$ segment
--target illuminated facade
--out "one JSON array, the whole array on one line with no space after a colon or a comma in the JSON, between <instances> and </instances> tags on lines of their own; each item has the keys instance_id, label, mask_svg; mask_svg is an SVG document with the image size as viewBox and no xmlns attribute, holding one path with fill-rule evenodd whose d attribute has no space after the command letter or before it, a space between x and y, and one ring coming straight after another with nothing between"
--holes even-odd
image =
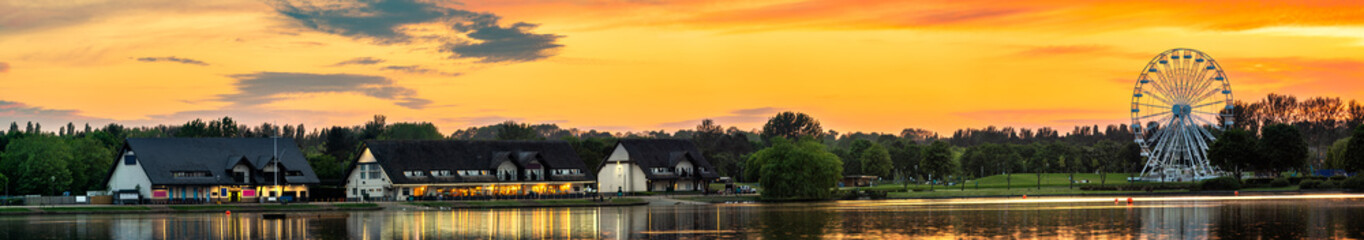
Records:
<instances>
[{"instance_id":1,"label":"illuminated facade","mask_svg":"<svg viewBox=\"0 0 1364 240\"><path fill-rule=\"evenodd\" d=\"M284 199L303 201L309 197L309 186L320 182L294 141L290 139L250 138L161 138L147 139L131 138L126 141L105 182L111 194L121 202L181 203L278 201Z\"/></svg>"},{"instance_id":2,"label":"illuminated facade","mask_svg":"<svg viewBox=\"0 0 1364 240\"><path fill-rule=\"evenodd\" d=\"M396 141L366 141L360 156L353 162L347 176L345 189L347 198L354 200L365 199L371 200L470 199L533 196L556 196L582 193L594 183L592 174L566 141L498 141L400 140Z\"/></svg>"},{"instance_id":3,"label":"illuminated facade","mask_svg":"<svg viewBox=\"0 0 1364 240\"><path fill-rule=\"evenodd\" d=\"M706 185L719 177L712 166L690 140L678 139L624 139L619 141L612 152L598 169L597 180L602 192L682 191L697 191L704 190Z\"/></svg>"}]
</instances>

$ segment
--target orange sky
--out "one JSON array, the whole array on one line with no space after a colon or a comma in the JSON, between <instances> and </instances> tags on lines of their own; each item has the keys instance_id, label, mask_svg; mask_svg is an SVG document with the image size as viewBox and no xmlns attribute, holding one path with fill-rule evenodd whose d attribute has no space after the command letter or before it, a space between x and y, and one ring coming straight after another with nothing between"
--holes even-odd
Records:
<instances>
[{"instance_id":1,"label":"orange sky","mask_svg":"<svg viewBox=\"0 0 1364 240\"><path fill-rule=\"evenodd\" d=\"M1076 125L1127 123L1131 88L1144 65L1156 54L1171 48L1196 48L1211 55L1226 69L1238 100L1257 100L1270 92L1355 99L1364 88L1364 2L1356 1L871 1L702 1L430 1L394 0L372 3L346 1L275 1L79 0L75 1L0 1L0 122L42 121L50 132L65 123L179 124L191 119L230 116L253 126L262 122L303 123L311 127L361 124L375 114L386 114L390 121L430 121L444 132L508 120L556 124L570 128L627 131L692 128L704 117L745 129L757 128L777 110L807 112L833 130L893 132L906 128L923 128L947 134L956 129L988 126L1055 127L1065 131Z\"/></svg>"}]
</instances>

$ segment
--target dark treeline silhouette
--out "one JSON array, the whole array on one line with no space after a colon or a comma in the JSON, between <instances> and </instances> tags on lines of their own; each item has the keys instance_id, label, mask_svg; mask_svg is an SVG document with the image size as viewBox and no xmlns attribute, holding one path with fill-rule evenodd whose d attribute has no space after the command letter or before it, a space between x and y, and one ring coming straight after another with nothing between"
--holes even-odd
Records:
<instances>
[{"instance_id":1,"label":"dark treeline silhouette","mask_svg":"<svg viewBox=\"0 0 1364 240\"><path fill-rule=\"evenodd\" d=\"M948 176L983 176L1005 173L1040 172L1137 172L1144 161L1128 124L1076 126L1065 133L1045 127L1035 129L991 126L980 129L960 129L947 138L923 129L907 128L899 133L847 132L821 128L817 120L802 113L785 112L774 116L761 130L722 126L709 119L703 120L695 128L672 131L613 132L560 127L554 124L533 124L510 122L461 129L445 135L428 122L389 123L383 114L359 125L308 128L302 124L243 124L229 117L207 120L194 119L183 124L127 127L114 123L99 127L69 123L52 131L44 131L42 124L13 122L0 138L0 186L9 194L58 194L63 191L99 190L115 153L125 138L192 137L281 137L294 139L324 183L339 184L347 163L357 157L363 141L378 139L540 140L563 140L569 142L588 166L597 166L620 138L665 138L692 139L722 175L747 180L745 163L752 154L769 146L764 137L810 138L827 146L843 162L843 175L872 175L893 179L924 180L931 174L936 180ZM1310 147L1310 166L1320 167L1328 149L1364 121L1364 107L1352 100L1346 103L1337 98L1315 97L1300 101L1294 96L1272 94L1253 103L1237 101L1235 128L1245 129L1257 136L1261 126L1283 122L1299 130ZM936 147L932 153L926 151L936 141L950 146L950 162L924 162L924 155L942 156L944 148ZM884 163L887 155L891 164Z\"/></svg>"}]
</instances>

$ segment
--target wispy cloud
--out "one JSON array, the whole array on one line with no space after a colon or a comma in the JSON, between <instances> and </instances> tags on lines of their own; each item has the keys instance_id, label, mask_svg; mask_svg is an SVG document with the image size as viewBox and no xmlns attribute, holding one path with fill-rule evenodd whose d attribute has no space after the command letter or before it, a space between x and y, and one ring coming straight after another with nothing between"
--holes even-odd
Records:
<instances>
[{"instance_id":1,"label":"wispy cloud","mask_svg":"<svg viewBox=\"0 0 1364 240\"><path fill-rule=\"evenodd\" d=\"M702 118L671 122L660 123L656 127L678 129L692 128L699 124L703 119L711 119L722 124L738 124L759 123L765 121L777 112L782 110L781 108L769 107L759 107L761 108L740 109L731 111L727 115Z\"/></svg>"},{"instance_id":2,"label":"wispy cloud","mask_svg":"<svg viewBox=\"0 0 1364 240\"><path fill-rule=\"evenodd\" d=\"M233 94L220 95L220 100L231 102L236 107L260 105L285 99L292 94L321 93L354 93L381 99L392 100L397 105L412 109L422 109L429 105L432 101L416 97L416 91L411 89L395 85L393 81L387 78L376 76L345 74L323 74L272 72L258 72L260 73L230 75L239 81L235 84L239 93Z\"/></svg>"},{"instance_id":3,"label":"wispy cloud","mask_svg":"<svg viewBox=\"0 0 1364 240\"><path fill-rule=\"evenodd\" d=\"M198 60L191 59L185 58L181 58L173 56L167 57L147 57L137 58L136 61L149 62L163 62L161 61L170 62L174 62L186 64L205 66L209 65L208 63Z\"/></svg>"},{"instance_id":4,"label":"wispy cloud","mask_svg":"<svg viewBox=\"0 0 1364 240\"><path fill-rule=\"evenodd\" d=\"M381 70L385 70L402 72L416 74L434 74L448 76L458 76L462 74L458 73L445 72L433 69L427 68L417 65L411 65L401 66L390 65L379 69Z\"/></svg>"},{"instance_id":5,"label":"wispy cloud","mask_svg":"<svg viewBox=\"0 0 1364 240\"><path fill-rule=\"evenodd\" d=\"M378 44L417 44L427 41L436 42L442 52L450 53L450 59L475 59L484 63L509 63L539 60L554 55L563 45L557 42L561 35L531 33L537 24L519 22L504 26L500 21L501 17L490 13L481 13L447 7L448 4L411 0L344 1L319 4L306 0L294 1L275 1L276 10L306 28L339 35L371 40ZM443 27L434 33L426 31L420 34L414 33L417 25L434 25Z\"/></svg>"},{"instance_id":6,"label":"wispy cloud","mask_svg":"<svg viewBox=\"0 0 1364 240\"><path fill-rule=\"evenodd\" d=\"M458 123L469 126L482 126L500 123L507 121L525 122L525 118L515 117L510 117L495 115L488 115L484 116L473 116L465 117L445 118L439 119L443 122Z\"/></svg>"},{"instance_id":7,"label":"wispy cloud","mask_svg":"<svg viewBox=\"0 0 1364 240\"><path fill-rule=\"evenodd\" d=\"M10 67L10 66L8 63L4 62L0 62L0 73L5 73L9 71Z\"/></svg>"},{"instance_id":8,"label":"wispy cloud","mask_svg":"<svg viewBox=\"0 0 1364 240\"><path fill-rule=\"evenodd\" d=\"M370 57L358 57L360 58L355 58L344 61L331 65L332 66L358 65L372 65L385 62L387 60Z\"/></svg>"},{"instance_id":9,"label":"wispy cloud","mask_svg":"<svg viewBox=\"0 0 1364 240\"><path fill-rule=\"evenodd\" d=\"M19 102L0 100L0 124L5 124L1 127L7 128L9 123L14 122L21 124L28 121L41 123L49 126L46 131L54 131L58 129L57 125L70 122L80 124L84 123L101 124L111 122L110 119L88 117L81 115L79 111L73 110L54 109L32 106Z\"/></svg>"}]
</instances>

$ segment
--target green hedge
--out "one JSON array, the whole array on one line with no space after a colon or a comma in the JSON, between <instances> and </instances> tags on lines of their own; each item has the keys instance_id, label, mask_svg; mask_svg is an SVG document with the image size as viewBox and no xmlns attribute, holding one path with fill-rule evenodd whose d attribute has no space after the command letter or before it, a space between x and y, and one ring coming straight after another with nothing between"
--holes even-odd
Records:
<instances>
[{"instance_id":1,"label":"green hedge","mask_svg":"<svg viewBox=\"0 0 1364 240\"><path fill-rule=\"evenodd\" d=\"M1208 179L1200 182L1198 188L1201 190L1239 190L1241 187L1240 181L1235 178L1231 177L1217 177L1219 178Z\"/></svg>"},{"instance_id":2,"label":"green hedge","mask_svg":"<svg viewBox=\"0 0 1364 240\"><path fill-rule=\"evenodd\" d=\"M1358 191L1364 191L1364 175L1357 175L1346 179L1338 186L1349 190Z\"/></svg>"},{"instance_id":3,"label":"green hedge","mask_svg":"<svg viewBox=\"0 0 1364 240\"><path fill-rule=\"evenodd\" d=\"M1281 178L1276 178L1271 181L1270 184L1271 187L1286 187L1291 185L1291 182L1286 178Z\"/></svg>"}]
</instances>

